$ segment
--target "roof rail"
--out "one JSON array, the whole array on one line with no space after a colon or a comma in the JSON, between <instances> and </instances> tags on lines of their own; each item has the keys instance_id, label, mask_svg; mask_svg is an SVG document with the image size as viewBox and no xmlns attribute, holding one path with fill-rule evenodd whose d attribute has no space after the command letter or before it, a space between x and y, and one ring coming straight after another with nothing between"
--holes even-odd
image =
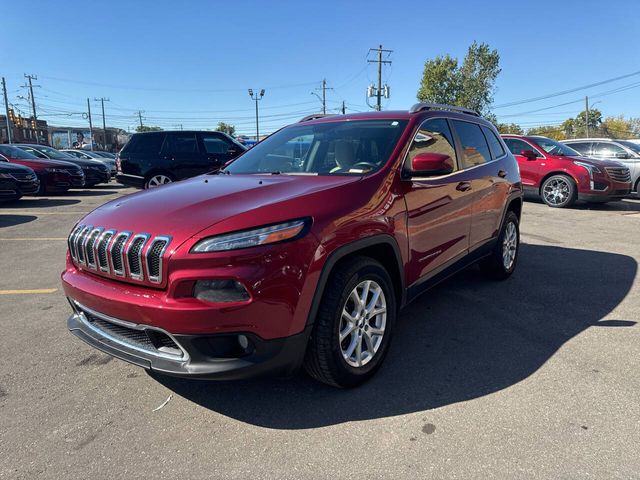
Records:
<instances>
[{"instance_id":1,"label":"roof rail","mask_svg":"<svg viewBox=\"0 0 640 480\"><path fill-rule=\"evenodd\" d=\"M415 104L410 108L409 113L415 113L426 110L444 110L458 112L472 115L480 117L480 115L477 111L463 107L456 106L445 104L429 103L421 102Z\"/></svg>"},{"instance_id":2,"label":"roof rail","mask_svg":"<svg viewBox=\"0 0 640 480\"><path fill-rule=\"evenodd\" d=\"M308 115L301 119L298 123L300 123L313 120L331 116L335 116L335 114L325 114L318 113L314 114Z\"/></svg>"}]
</instances>

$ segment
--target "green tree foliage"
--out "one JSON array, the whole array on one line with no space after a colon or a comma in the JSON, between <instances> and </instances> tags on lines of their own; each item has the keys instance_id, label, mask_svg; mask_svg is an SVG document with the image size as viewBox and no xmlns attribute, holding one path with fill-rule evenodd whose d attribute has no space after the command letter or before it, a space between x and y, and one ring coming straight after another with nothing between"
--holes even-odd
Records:
<instances>
[{"instance_id":1,"label":"green tree foliage","mask_svg":"<svg viewBox=\"0 0 640 480\"><path fill-rule=\"evenodd\" d=\"M600 131L603 136L611 138L626 139L635 139L640 138L640 118L631 118L627 119L621 115L616 117L608 117L604 119L600 125Z\"/></svg>"},{"instance_id":2,"label":"green tree foliage","mask_svg":"<svg viewBox=\"0 0 640 480\"><path fill-rule=\"evenodd\" d=\"M456 58L447 55L438 57L426 61L420 86L417 95L418 101L452 104L471 108L486 115L493 100L494 86L496 78L500 72L498 52L485 43L479 44L475 42L470 46L461 66Z\"/></svg>"},{"instance_id":3,"label":"green tree foliage","mask_svg":"<svg viewBox=\"0 0 640 480\"><path fill-rule=\"evenodd\" d=\"M216 128L216 131L223 132L229 135L234 135L235 131L235 126L221 122L219 122Z\"/></svg>"},{"instance_id":4,"label":"green tree foliage","mask_svg":"<svg viewBox=\"0 0 640 480\"><path fill-rule=\"evenodd\" d=\"M557 140L561 140L567 138L564 134L562 129L556 126L541 126L528 129L527 135L538 135L543 136Z\"/></svg>"},{"instance_id":5,"label":"green tree foliage","mask_svg":"<svg viewBox=\"0 0 640 480\"><path fill-rule=\"evenodd\" d=\"M164 130L160 127L156 126L149 126L144 125L136 127L135 131L139 133L146 132L151 132L160 131Z\"/></svg>"},{"instance_id":6,"label":"green tree foliage","mask_svg":"<svg viewBox=\"0 0 640 480\"><path fill-rule=\"evenodd\" d=\"M522 127L515 123L495 123L496 126L500 134L510 134L523 135L524 131Z\"/></svg>"}]
</instances>

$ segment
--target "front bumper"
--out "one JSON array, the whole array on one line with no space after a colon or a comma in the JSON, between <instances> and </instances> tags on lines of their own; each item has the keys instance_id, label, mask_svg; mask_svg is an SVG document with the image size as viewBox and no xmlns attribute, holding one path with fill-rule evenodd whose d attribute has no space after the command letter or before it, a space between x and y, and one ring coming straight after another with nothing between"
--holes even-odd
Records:
<instances>
[{"instance_id":1,"label":"front bumper","mask_svg":"<svg viewBox=\"0 0 640 480\"><path fill-rule=\"evenodd\" d=\"M67 324L70 332L91 346L117 358L155 372L181 377L223 380L235 380L266 374L288 375L296 371L302 363L311 327L298 334L283 338L264 340L253 334L241 332L231 335L173 335L161 329L147 325L136 324L110 317L70 300L74 312L69 318ZM220 349L215 346L235 341L240 334L249 340L247 350L230 350L223 356L219 355ZM147 339L156 337L153 344Z\"/></svg>"},{"instance_id":2,"label":"front bumper","mask_svg":"<svg viewBox=\"0 0 640 480\"><path fill-rule=\"evenodd\" d=\"M102 183L109 183L111 179L111 175L108 170L102 171L96 171L88 169L89 170L85 170L85 184L88 186L94 185Z\"/></svg>"}]
</instances>

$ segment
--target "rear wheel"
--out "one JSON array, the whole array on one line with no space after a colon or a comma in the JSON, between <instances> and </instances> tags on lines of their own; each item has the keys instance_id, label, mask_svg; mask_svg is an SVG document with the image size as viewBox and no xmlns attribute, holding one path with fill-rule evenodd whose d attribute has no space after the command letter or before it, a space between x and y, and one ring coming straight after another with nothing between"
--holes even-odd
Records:
<instances>
[{"instance_id":1,"label":"rear wheel","mask_svg":"<svg viewBox=\"0 0 640 480\"><path fill-rule=\"evenodd\" d=\"M553 175L544 181L541 188L541 196L544 203L551 207L558 208L570 207L575 201L577 196L577 189L574 181L569 177L565 175Z\"/></svg>"},{"instance_id":2,"label":"rear wheel","mask_svg":"<svg viewBox=\"0 0 640 480\"><path fill-rule=\"evenodd\" d=\"M171 183L175 180L171 175L163 173L158 173L151 176L146 180L145 185L145 189L153 188L170 183Z\"/></svg>"},{"instance_id":3,"label":"rear wheel","mask_svg":"<svg viewBox=\"0 0 640 480\"><path fill-rule=\"evenodd\" d=\"M390 277L382 265L375 260L365 257L356 257L338 266L332 274L325 291L306 353L304 365L306 371L314 378L324 383L339 387L352 387L360 384L369 379L381 365L388 350L396 316L396 300Z\"/></svg>"},{"instance_id":4,"label":"rear wheel","mask_svg":"<svg viewBox=\"0 0 640 480\"><path fill-rule=\"evenodd\" d=\"M517 215L512 211L508 211L505 218L497 243L491 255L481 261L480 264L481 270L489 277L496 280L503 280L509 277L514 271L516 266L520 243L519 230L519 223Z\"/></svg>"},{"instance_id":5,"label":"rear wheel","mask_svg":"<svg viewBox=\"0 0 640 480\"><path fill-rule=\"evenodd\" d=\"M43 177L39 176L38 177L39 183L39 187L37 191L34 193L37 195L45 195L46 193L46 188Z\"/></svg>"}]
</instances>

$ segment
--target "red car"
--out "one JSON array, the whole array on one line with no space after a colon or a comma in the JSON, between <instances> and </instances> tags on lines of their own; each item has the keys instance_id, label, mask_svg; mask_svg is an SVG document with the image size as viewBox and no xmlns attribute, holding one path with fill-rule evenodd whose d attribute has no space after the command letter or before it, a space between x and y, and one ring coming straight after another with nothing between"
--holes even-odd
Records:
<instances>
[{"instance_id":1,"label":"red car","mask_svg":"<svg viewBox=\"0 0 640 480\"><path fill-rule=\"evenodd\" d=\"M29 167L35 172L39 180L39 186L38 194L58 192L64 192L71 188L75 188L84 186L85 180L84 174L81 168L71 163L57 160L46 160L38 158L32 154L11 145L0 145L0 156L9 162Z\"/></svg>"},{"instance_id":2,"label":"red car","mask_svg":"<svg viewBox=\"0 0 640 480\"><path fill-rule=\"evenodd\" d=\"M233 380L266 372L291 373L302 364L315 379L343 388L361 383L377 371L387 352L399 309L434 284L476 261L491 278L505 279L516 269L522 194L517 164L492 125L470 110L447 106L417 103L410 111L356 114L303 121L276 132L228 164L224 169L111 201L86 216L72 229L62 285L74 312L67 322L72 333L97 349L147 369L178 376Z\"/></svg>"},{"instance_id":3,"label":"red car","mask_svg":"<svg viewBox=\"0 0 640 480\"><path fill-rule=\"evenodd\" d=\"M538 196L550 207L570 207L577 199L595 203L602 203L623 198L631 192L631 175L628 168L617 162L586 158L569 146L543 136L529 136L503 135L504 141L518 162L522 183L526 193Z\"/></svg>"}]
</instances>

